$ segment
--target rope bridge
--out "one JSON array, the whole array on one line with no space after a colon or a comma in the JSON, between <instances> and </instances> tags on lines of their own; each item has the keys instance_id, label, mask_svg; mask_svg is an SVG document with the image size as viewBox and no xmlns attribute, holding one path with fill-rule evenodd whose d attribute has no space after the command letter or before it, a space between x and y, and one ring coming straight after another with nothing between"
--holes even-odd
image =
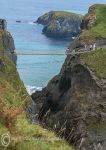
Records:
<instances>
[{"instance_id":1,"label":"rope bridge","mask_svg":"<svg viewBox=\"0 0 106 150\"><path fill-rule=\"evenodd\" d=\"M44 53L40 53L32 52L30 53L18 52L18 50L16 50L16 54L19 55L32 55L30 56L37 55L74 55L86 53L97 50L97 49L106 48L106 45L101 45L103 46L95 46L97 47L93 49L92 47L92 49L88 48L89 49L83 48L78 49L80 48L77 49L77 48L71 51L70 50L66 50L66 52L62 53L46 53L48 52Z\"/></svg>"},{"instance_id":2,"label":"rope bridge","mask_svg":"<svg viewBox=\"0 0 106 150\"><path fill-rule=\"evenodd\" d=\"M39 55L51 55L49 56L54 55L61 55L59 56L64 55L73 55L80 54L88 52L90 52L90 51L76 52L71 51L73 52L60 53L26 53L16 52L17 55L27 55L25 56L30 55L30 56Z\"/></svg>"}]
</instances>

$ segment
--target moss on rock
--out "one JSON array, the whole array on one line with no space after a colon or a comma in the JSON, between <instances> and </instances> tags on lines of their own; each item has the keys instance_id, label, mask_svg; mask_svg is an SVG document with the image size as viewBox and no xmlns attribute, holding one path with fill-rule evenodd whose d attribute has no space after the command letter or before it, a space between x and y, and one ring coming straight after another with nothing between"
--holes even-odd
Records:
<instances>
[{"instance_id":1,"label":"moss on rock","mask_svg":"<svg viewBox=\"0 0 106 150\"><path fill-rule=\"evenodd\" d=\"M52 37L65 38L76 36L79 34L80 30L80 26L82 18L82 16L78 14L73 13L64 11L50 11L50 12L45 14L42 16L38 18L37 23L42 24L45 26L43 30L43 33L47 35L48 36Z\"/></svg>"}]
</instances>

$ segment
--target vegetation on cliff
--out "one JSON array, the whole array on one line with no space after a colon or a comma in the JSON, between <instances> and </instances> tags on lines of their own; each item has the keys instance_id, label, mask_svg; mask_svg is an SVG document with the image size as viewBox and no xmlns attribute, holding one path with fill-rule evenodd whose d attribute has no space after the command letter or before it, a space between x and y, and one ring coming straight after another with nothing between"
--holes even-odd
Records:
<instances>
[{"instance_id":1,"label":"vegetation on cliff","mask_svg":"<svg viewBox=\"0 0 106 150\"><path fill-rule=\"evenodd\" d=\"M92 38L92 42L98 41L98 43L100 39L101 40L106 39L106 16L105 18L106 14L106 5L104 4L100 5L101 4L95 5L94 5L90 8L88 13L85 17L84 19L86 20L84 21L89 20L89 23L88 24L92 23L90 24L92 24L90 28L87 29L89 30L84 31L81 36L82 36L86 37L87 35L87 39L91 38L90 41Z\"/></svg>"},{"instance_id":2,"label":"vegetation on cliff","mask_svg":"<svg viewBox=\"0 0 106 150\"><path fill-rule=\"evenodd\" d=\"M106 59L106 49L98 50L94 52L89 52L84 54L80 54L67 57L65 62L59 74L50 81L47 86L43 91L34 93L32 97L36 103L39 110L36 112L39 113L39 119L49 127L49 128L54 129L54 126L56 126L55 130L56 134L58 132L60 136L65 137L66 140L74 146L76 150L80 149L93 150L95 145L96 150L99 147L105 150L106 144L106 131L105 133L106 125L106 108L105 104L106 96Z\"/></svg>"},{"instance_id":3,"label":"vegetation on cliff","mask_svg":"<svg viewBox=\"0 0 106 150\"><path fill-rule=\"evenodd\" d=\"M3 37L4 31L2 30L0 30L0 51L2 51L4 49L3 44Z\"/></svg>"},{"instance_id":4,"label":"vegetation on cliff","mask_svg":"<svg viewBox=\"0 0 106 150\"><path fill-rule=\"evenodd\" d=\"M88 12L84 17L81 24L81 29L82 29L81 33L76 39L73 44L74 45L70 45L70 48L83 47L86 45L84 44L88 45L96 43L96 46L102 46L106 45L106 16L105 18L106 14L106 4L96 4L90 7Z\"/></svg>"},{"instance_id":5,"label":"vegetation on cliff","mask_svg":"<svg viewBox=\"0 0 106 150\"><path fill-rule=\"evenodd\" d=\"M106 49L98 49L98 50L82 54L82 57L84 61L95 74L97 77L102 78L106 78Z\"/></svg>"},{"instance_id":6,"label":"vegetation on cliff","mask_svg":"<svg viewBox=\"0 0 106 150\"><path fill-rule=\"evenodd\" d=\"M77 36L79 34L80 30L80 26L82 18L82 16L81 15L69 12L61 11L49 11L51 12L47 13L42 16L38 18L37 23L45 25L44 30L43 28L43 33L44 33L48 36L55 37L64 38Z\"/></svg>"},{"instance_id":7,"label":"vegetation on cliff","mask_svg":"<svg viewBox=\"0 0 106 150\"><path fill-rule=\"evenodd\" d=\"M20 79L20 78L15 65L13 61L10 57L7 57L6 52L4 56L5 47L3 41L3 36L5 31L1 30L0 31L0 150L48 150L46 149L51 150L57 149L55 150L60 150L61 147L66 150L70 150L71 149L69 145L63 140L57 138L55 134L48 130L44 129L39 125L31 123L28 119L25 111L27 106L31 101L30 97L27 93L23 83ZM3 145L3 141L1 139L3 135L7 135L8 134L10 136L11 140L8 146L7 147ZM8 139L7 137L4 141L8 144ZM11 56L11 51L10 54Z\"/></svg>"}]
</instances>

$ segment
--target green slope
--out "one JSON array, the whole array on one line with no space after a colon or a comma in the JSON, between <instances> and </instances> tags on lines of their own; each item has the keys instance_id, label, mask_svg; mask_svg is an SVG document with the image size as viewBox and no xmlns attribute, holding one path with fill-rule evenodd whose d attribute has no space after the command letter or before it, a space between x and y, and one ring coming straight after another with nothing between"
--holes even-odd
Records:
<instances>
[{"instance_id":1,"label":"green slope","mask_svg":"<svg viewBox=\"0 0 106 150\"><path fill-rule=\"evenodd\" d=\"M106 78L106 49L100 49L98 50L82 54L82 57L84 61L90 68L94 73L95 71L95 75L100 78Z\"/></svg>"},{"instance_id":2,"label":"green slope","mask_svg":"<svg viewBox=\"0 0 106 150\"><path fill-rule=\"evenodd\" d=\"M94 22L94 18L95 16L96 20L93 26L91 26L93 27L89 29L82 32L80 36L81 41L84 42L89 43L100 42L100 40L102 40L106 39L106 4L95 4L97 5L93 5L90 9L89 12L85 17L86 21L87 19L92 21L91 22L91 24L93 20Z\"/></svg>"},{"instance_id":3,"label":"green slope","mask_svg":"<svg viewBox=\"0 0 106 150\"><path fill-rule=\"evenodd\" d=\"M0 30L0 140L2 136L2 135L8 133L11 138L11 141L8 147L3 147L1 139L0 142L0 150L56 150L60 150L61 145L63 149L64 150L70 150L71 148L65 141L57 138L55 134L50 131L44 129L39 125L33 124L27 119L25 109L28 103L30 103L31 99L29 95L27 93L23 83L20 79L19 75L17 71L16 67L11 60L10 60L5 56L4 58L2 51L4 50L3 41L2 36L3 38L4 31Z\"/></svg>"}]
</instances>

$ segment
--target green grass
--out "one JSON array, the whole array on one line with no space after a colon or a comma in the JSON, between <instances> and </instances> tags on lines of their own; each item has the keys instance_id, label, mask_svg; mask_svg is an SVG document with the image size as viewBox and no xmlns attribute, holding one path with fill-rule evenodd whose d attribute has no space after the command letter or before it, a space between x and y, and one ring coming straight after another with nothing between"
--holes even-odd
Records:
<instances>
[{"instance_id":1,"label":"green grass","mask_svg":"<svg viewBox=\"0 0 106 150\"><path fill-rule=\"evenodd\" d=\"M4 48L3 43L3 38L4 32L1 28L0 30L0 52L2 52Z\"/></svg>"},{"instance_id":2,"label":"green grass","mask_svg":"<svg viewBox=\"0 0 106 150\"><path fill-rule=\"evenodd\" d=\"M53 11L56 17L82 17L82 15L70 12L64 11Z\"/></svg>"},{"instance_id":3,"label":"green grass","mask_svg":"<svg viewBox=\"0 0 106 150\"><path fill-rule=\"evenodd\" d=\"M81 33L82 40L87 43L90 43L99 42L99 39L97 42L97 38L106 38L106 4L97 4L93 6L92 5L92 10L90 11L89 12L88 16L85 17L92 18L92 17L95 13L96 19L96 21L94 25L91 29L87 30L85 30L85 31Z\"/></svg>"},{"instance_id":4,"label":"green grass","mask_svg":"<svg viewBox=\"0 0 106 150\"><path fill-rule=\"evenodd\" d=\"M43 128L39 125L33 124L30 122L26 116L24 108L25 108L26 104L30 102L32 100L26 91L26 90L23 83L20 78L18 73L16 67L11 60L10 60L5 56L4 58L3 55L2 50L4 50L3 47L3 40L2 42L3 31L0 31L0 59L3 61L4 65L0 70L0 138L1 139L2 134L9 134L11 138L11 142L8 147L3 147L0 139L0 142L0 150L58 150L62 147L63 150L72 150L70 146L64 141L66 140L58 139L54 133Z\"/></svg>"},{"instance_id":5,"label":"green grass","mask_svg":"<svg viewBox=\"0 0 106 150\"><path fill-rule=\"evenodd\" d=\"M0 150L33 150L60 150L62 147L62 150L72 150L71 146L68 145L64 140L60 139L52 132L42 128L40 125L32 124L26 117L25 113L23 113L17 117L17 121L16 121L14 134L11 134L5 127L0 124L0 138L2 134L7 134L7 132L11 139L11 141L8 147L4 148L0 140Z\"/></svg>"},{"instance_id":6,"label":"green grass","mask_svg":"<svg viewBox=\"0 0 106 150\"><path fill-rule=\"evenodd\" d=\"M106 49L101 49L99 50L98 50L82 54L81 56L84 60L84 61L90 68L94 73L95 71L96 76L100 78L106 78Z\"/></svg>"},{"instance_id":7,"label":"green grass","mask_svg":"<svg viewBox=\"0 0 106 150\"><path fill-rule=\"evenodd\" d=\"M10 105L17 106L18 106L18 107L23 105L25 102L26 101L27 101L29 97L30 100L30 98L27 93L24 86L23 82L20 80L19 75L16 70L16 68L14 64L7 58L5 56L4 62L5 66L3 70L1 71L0 72L0 87L1 91L0 94L0 98L6 100L4 101Z\"/></svg>"},{"instance_id":8,"label":"green grass","mask_svg":"<svg viewBox=\"0 0 106 150\"><path fill-rule=\"evenodd\" d=\"M45 129L44 129L38 125L32 124L27 120L26 119L24 112L22 115L18 116L16 124L17 132L17 133L21 135L24 140L25 136L27 140L25 141L20 141L22 142L18 141L15 143L17 143L16 146L16 150L18 150L22 147L23 150L25 149L25 150L29 149L27 150L34 150L32 149L39 150L60 150L62 146L63 150L72 150L72 148L68 145L67 145L65 141L56 137L54 133Z\"/></svg>"},{"instance_id":9,"label":"green grass","mask_svg":"<svg viewBox=\"0 0 106 150\"><path fill-rule=\"evenodd\" d=\"M97 20L95 26L92 28L90 32L92 32L92 34L96 36L100 36L104 38L106 38L106 5L97 5L96 16L97 16Z\"/></svg>"},{"instance_id":10,"label":"green grass","mask_svg":"<svg viewBox=\"0 0 106 150\"><path fill-rule=\"evenodd\" d=\"M52 17L51 24L53 23L53 20L58 20L56 19L63 18L69 20L69 19L75 21L79 21L80 20L81 22L82 16L83 15L72 13L73 12L61 11L54 11L53 10L54 14Z\"/></svg>"},{"instance_id":11,"label":"green grass","mask_svg":"<svg viewBox=\"0 0 106 150\"><path fill-rule=\"evenodd\" d=\"M72 150L70 146L63 140L62 139L58 139L54 133L43 128L39 125L33 124L30 122L26 116L24 111L20 112L19 114L14 117L11 116L14 115L15 110L21 108L23 109L24 106L26 101L30 102L30 98L27 93L24 86L22 81L20 79L15 66L9 59L5 57L4 61L5 65L4 70L3 68L1 72L0 70L0 138L2 134L10 133L9 134L11 138L11 142L10 144L5 150L60 150L61 146L63 149L64 150ZM0 141L0 150L4 150L4 147L2 145ZM13 123L10 127L6 126L6 123ZM1 112L2 108L2 102L3 104L3 112ZM13 122L12 119L15 119Z\"/></svg>"},{"instance_id":12,"label":"green grass","mask_svg":"<svg viewBox=\"0 0 106 150\"><path fill-rule=\"evenodd\" d=\"M55 20L60 18L69 19L70 18L72 20L77 21L81 20L82 16L79 14L77 14L65 11L54 11L53 10L54 14L52 17L50 24L48 26L48 30L54 29L53 30L56 28L56 24Z\"/></svg>"}]
</instances>

